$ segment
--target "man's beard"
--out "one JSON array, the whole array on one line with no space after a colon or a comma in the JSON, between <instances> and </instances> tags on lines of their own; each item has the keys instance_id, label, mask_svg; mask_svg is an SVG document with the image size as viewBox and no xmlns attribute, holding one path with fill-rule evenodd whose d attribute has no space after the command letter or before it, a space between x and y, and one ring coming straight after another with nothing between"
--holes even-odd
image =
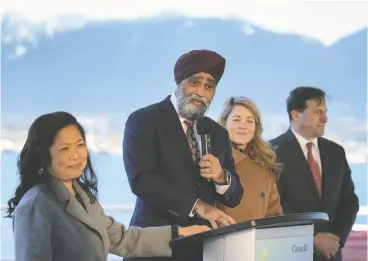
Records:
<instances>
[{"instance_id":1,"label":"man's beard","mask_svg":"<svg viewBox=\"0 0 368 261\"><path fill-rule=\"evenodd\" d=\"M193 94L189 95L185 93L184 88L184 86L179 86L176 92L177 101L178 101L179 114L184 118L190 120L194 120L201 116L203 116L209 107L210 103L206 98L202 97L197 94ZM199 101L204 105L202 106L197 106L191 103L192 100Z\"/></svg>"}]
</instances>

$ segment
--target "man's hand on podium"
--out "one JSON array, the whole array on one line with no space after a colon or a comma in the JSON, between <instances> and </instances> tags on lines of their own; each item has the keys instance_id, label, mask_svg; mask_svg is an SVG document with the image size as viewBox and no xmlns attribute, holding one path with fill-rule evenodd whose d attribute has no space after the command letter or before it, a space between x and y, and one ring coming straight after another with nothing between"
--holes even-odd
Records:
<instances>
[{"instance_id":1,"label":"man's hand on podium","mask_svg":"<svg viewBox=\"0 0 368 261\"><path fill-rule=\"evenodd\" d=\"M226 214L222 211L216 208L211 206L204 202L200 200L198 200L194 208L195 213L202 218L208 220L211 224L213 228L216 228L234 224L236 223L234 219L230 216Z\"/></svg>"},{"instance_id":2,"label":"man's hand on podium","mask_svg":"<svg viewBox=\"0 0 368 261\"><path fill-rule=\"evenodd\" d=\"M328 259L329 259L334 256L338 252L340 245L339 243L340 239L339 237L333 234L329 233L317 233L314 238L314 246L317 250L317 254L321 254L327 258Z\"/></svg>"}]
</instances>

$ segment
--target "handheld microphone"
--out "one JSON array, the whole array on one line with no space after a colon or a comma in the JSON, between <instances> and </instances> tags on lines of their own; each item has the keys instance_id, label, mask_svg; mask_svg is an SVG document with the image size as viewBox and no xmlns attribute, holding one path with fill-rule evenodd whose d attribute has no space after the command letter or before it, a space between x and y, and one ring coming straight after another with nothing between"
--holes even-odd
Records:
<instances>
[{"instance_id":1,"label":"handheld microphone","mask_svg":"<svg viewBox=\"0 0 368 261\"><path fill-rule=\"evenodd\" d=\"M201 139L201 156L203 156L207 154L211 154L211 143L210 143L212 127L212 122L209 118L205 117L199 117L196 122L196 126L197 132Z\"/></svg>"},{"instance_id":2,"label":"handheld microphone","mask_svg":"<svg viewBox=\"0 0 368 261\"><path fill-rule=\"evenodd\" d=\"M201 157L207 154L211 154L211 139L212 123L211 119L210 119L206 117L201 117L196 120L196 126L197 132L200 137L201 141ZM210 181L212 180L207 180Z\"/></svg>"}]
</instances>

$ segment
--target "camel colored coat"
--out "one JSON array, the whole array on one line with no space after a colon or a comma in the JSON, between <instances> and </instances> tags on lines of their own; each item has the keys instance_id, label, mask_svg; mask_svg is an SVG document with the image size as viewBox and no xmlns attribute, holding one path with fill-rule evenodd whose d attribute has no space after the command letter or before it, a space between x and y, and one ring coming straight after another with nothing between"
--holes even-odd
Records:
<instances>
[{"instance_id":1,"label":"camel colored coat","mask_svg":"<svg viewBox=\"0 0 368 261\"><path fill-rule=\"evenodd\" d=\"M251 159L245 154L233 148L232 151L236 170L239 175L241 183L244 189L243 197L241 202L236 208L230 208L220 204L218 208L222 210L227 214L234 218L236 222L242 222L271 216L282 215L283 212L280 204L280 200L276 183L276 176L263 168L262 164L256 161Z\"/></svg>"}]
</instances>

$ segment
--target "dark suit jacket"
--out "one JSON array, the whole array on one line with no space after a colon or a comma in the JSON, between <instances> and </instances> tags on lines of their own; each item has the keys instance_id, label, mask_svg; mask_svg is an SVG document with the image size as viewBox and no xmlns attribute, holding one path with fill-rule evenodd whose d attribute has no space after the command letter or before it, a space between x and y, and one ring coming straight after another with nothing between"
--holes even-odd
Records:
<instances>
[{"instance_id":1,"label":"dark suit jacket","mask_svg":"<svg viewBox=\"0 0 368 261\"><path fill-rule=\"evenodd\" d=\"M77 182L74 182L75 191L79 194L86 208L85 210L79 201L71 194L64 184L56 179L52 179L49 184L39 184L27 191L16 208L14 214L15 259L20 261L106 261L109 252L121 256L136 256L140 257L153 256L171 256L172 252L169 243L172 238L172 231L170 226L158 228L131 228L127 231L124 226L105 214L98 201L91 203L88 196L82 189Z\"/></svg>"},{"instance_id":2,"label":"dark suit jacket","mask_svg":"<svg viewBox=\"0 0 368 261\"><path fill-rule=\"evenodd\" d=\"M199 168L194 165L187 139L176 111L168 96L165 100L133 112L129 117L126 123L123 144L123 156L126 171L132 192L137 196L135 208L131 221L131 225L146 227L147 226L177 225L186 226L196 224L210 224L196 217L188 217L198 197L209 204L214 205L216 200L227 206L234 207L240 203L243 192L238 175L235 170L230 143L227 131L214 121L213 125L211 139L212 154L218 158L222 166L231 173L231 185L225 194L221 195L217 193L213 182L209 182L200 176Z\"/></svg>"},{"instance_id":3,"label":"dark suit jacket","mask_svg":"<svg viewBox=\"0 0 368 261\"><path fill-rule=\"evenodd\" d=\"M346 157L344 149L339 145L331 141L324 138L318 138L318 145L320 153L322 169L322 199L319 198L313 176L299 143L290 128L287 132L270 141L275 148L278 162L283 163L283 170L278 181L278 187L280 195L281 204L285 214L308 212L324 212L328 214L329 220L327 223L315 225L315 233L322 232L329 232L341 237L340 245L343 247L355 221L359 206L358 199L354 191L354 185L351 176L351 172ZM338 256L335 261L341 260Z\"/></svg>"}]
</instances>

